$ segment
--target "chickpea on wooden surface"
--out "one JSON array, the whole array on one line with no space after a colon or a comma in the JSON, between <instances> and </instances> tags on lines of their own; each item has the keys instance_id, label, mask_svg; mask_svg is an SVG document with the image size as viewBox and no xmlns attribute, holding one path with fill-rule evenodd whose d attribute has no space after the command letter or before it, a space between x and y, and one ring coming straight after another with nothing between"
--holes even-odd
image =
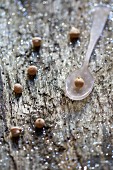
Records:
<instances>
[{"instance_id":1,"label":"chickpea on wooden surface","mask_svg":"<svg viewBox=\"0 0 113 170\"><path fill-rule=\"evenodd\" d=\"M36 119L35 123L35 127L38 128L43 128L45 126L45 122L44 119L40 118Z\"/></svg>"},{"instance_id":2,"label":"chickpea on wooden surface","mask_svg":"<svg viewBox=\"0 0 113 170\"><path fill-rule=\"evenodd\" d=\"M75 82L75 86L77 89L81 89L84 85L84 80L80 77L78 77L76 78L74 84Z\"/></svg>"},{"instance_id":3,"label":"chickpea on wooden surface","mask_svg":"<svg viewBox=\"0 0 113 170\"><path fill-rule=\"evenodd\" d=\"M11 137L19 137L21 133L22 129L22 128L15 126L16 127L12 127L10 130Z\"/></svg>"},{"instance_id":4,"label":"chickpea on wooden surface","mask_svg":"<svg viewBox=\"0 0 113 170\"><path fill-rule=\"evenodd\" d=\"M33 76L35 76L37 72L37 67L33 65L32 65L28 67L27 71L28 75Z\"/></svg>"},{"instance_id":5,"label":"chickpea on wooden surface","mask_svg":"<svg viewBox=\"0 0 113 170\"><path fill-rule=\"evenodd\" d=\"M79 38L80 34L80 30L78 28L72 27L69 33L69 37L70 41L74 41L72 40Z\"/></svg>"},{"instance_id":6,"label":"chickpea on wooden surface","mask_svg":"<svg viewBox=\"0 0 113 170\"><path fill-rule=\"evenodd\" d=\"M18 94L21 94L23 90L22 85L18 83L17 82L14 86L14 92Z\"/></svg>"},{"instance_id":7,"label":"chickpea on wooden surface","mask_svg":"<svg viewBox=\"0 0 113 170\"><path fill-rule=\"evenodd\" d=\"M33 38L32 39L32 44L34 48L36 48L40 47L42 43L42 39L39 37L35 37Z\"/></svg>"}]
</instances>

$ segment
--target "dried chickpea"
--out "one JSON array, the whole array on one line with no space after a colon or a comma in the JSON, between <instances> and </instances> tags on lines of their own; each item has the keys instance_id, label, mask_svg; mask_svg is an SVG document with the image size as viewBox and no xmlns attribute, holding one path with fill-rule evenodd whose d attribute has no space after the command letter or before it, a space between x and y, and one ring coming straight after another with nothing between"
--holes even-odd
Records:
<instances>
[{"instance_id":1,"label":"dried chickpea","mask_svg":"<svg viewBox=\"0 0 113 170\"><path fill-rule=\"evenodd\" d=\"M19 137L21 133L22 129L19 127L15 127L17 126L13 127L10 129L11 137Z\"/></svg>"},{"instance_id":2,"label":"dried chickpea","mask_svg":"<svg viewBox=\"0 0 113 170\"><path fill-rule=\"evenodd\" d=\"M70 42L71 41L75 39L79 38L80 34L80 30L78 28L72 27L69 33Z\"/></svg>"},{"instance_id":3,"label":"dried chickpea","mask_svg":"<svg viewBox=\"0 0 113 170\"><path fill-rule=\"evenodd\" d=\"M33 38L32 39L32 44L34 48L36 48L40 47L42 43L42 39L39 37L35 37Z\"/></svg>"},{"instance_id":4,"label":"dried chickpea","mask_svg":"<svg viewBox=\"0 0 113 170\"><path fill-rule=\"evenodd\" d=\"M23 89L21 84L17 83L14 85L14 92L18 94L21 94Z\"/></svg>"},{"instance_id":5,"label":"dried chickpea","mask_svg":"<svg viewBox=\"0 0 113 170\"><path fill-rule=\"evenodd\" d=\"M80 77L78 77L76 78L74 84L75 82L75 86L77 89L81 89L84 85L84 80Z\"/></svg>"},{"instance_id":6,"label":"dried chickpea","mask_svg":"<svg viewBox=\"0 0 113 170\"><path fill-rule=\"evenodd\" d=\"M37 67L33 65L32 65L28 67L27 71L28 75L29 75L33 76L36 75L37 71Z\"/></svg>"},{"instance_id":7,"label":"dried chickpea","mask_svg":"<svg viewBox=\"0 0 113 170\"><path fill-rule=\"evenodd\" d=\"M35 127L38 128L43 128L45 124L45 123L44 119L40 118L36 119L35 123Z\"/></svg>"}]
</instances>

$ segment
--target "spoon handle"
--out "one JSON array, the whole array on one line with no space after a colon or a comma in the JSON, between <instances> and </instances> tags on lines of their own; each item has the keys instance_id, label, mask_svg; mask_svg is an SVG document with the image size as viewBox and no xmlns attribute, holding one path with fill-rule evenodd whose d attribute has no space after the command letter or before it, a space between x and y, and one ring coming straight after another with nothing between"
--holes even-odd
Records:
<instances>
[{"instance_id":1,"label":"spoon handle","mask_svg":"<svg viewBox=\"0 0 113 170\"><path fill-rule=\"evenodd\" d=\"M111 10L107 7L104 7L100 6L102 7L97 7L97 9L95 10L93 22L91 30L90 39L89 45L88 48L85 59L84 63L84 67L88 67L89 60L93 50L96 44L96 43L100 36L102 32L106 22L108 15L110 11Z\"/></svg>"}]
</instances>

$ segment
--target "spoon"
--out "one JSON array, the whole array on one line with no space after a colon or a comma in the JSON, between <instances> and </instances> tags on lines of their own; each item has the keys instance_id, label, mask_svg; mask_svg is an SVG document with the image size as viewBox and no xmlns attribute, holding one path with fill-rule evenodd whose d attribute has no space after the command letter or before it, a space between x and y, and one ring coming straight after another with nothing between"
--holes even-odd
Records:
<instances>
[{"instance_id":1,"label":"spoon","mask_svg":"<svg viewBox=\"0 0 113 170\"><path fill-rule=\"evenodd\" d=\"M90 36L90 40L88 48L85 59L83 65L80 69L76 70L69 75L66 80L66 94L70 99L75 100L81 100L87 97L91 92L93 88L94 84L94 79L88 68L88 65L90 57L97 42L102 32L104 27L110 10L106 7L102 7L102 6L100 7L96 7L95 13L94 14L94 18L93 22ZM84 82L83 88L77 89L75 85L75 81L77 78L81 78Z\"/></svg>"}]
</instances>

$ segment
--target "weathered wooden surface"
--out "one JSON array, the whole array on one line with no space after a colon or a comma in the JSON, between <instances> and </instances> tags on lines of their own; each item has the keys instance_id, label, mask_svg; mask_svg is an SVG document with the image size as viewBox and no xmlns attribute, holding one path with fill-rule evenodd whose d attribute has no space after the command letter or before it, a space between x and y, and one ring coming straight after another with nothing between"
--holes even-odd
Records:
<instances>
[{"instance_id":1,"label":"weathered wooden surface","mask_svg":"<svg viewBox=\"0 0 113 170\"><path fill-rule=\"evenodd\" d=\"M82 65L83 60L89 40L90 28L92 21L92 15L91 10L98 4L102 2L110 5L112 11L113 5L113 0L86 0L82 1L72 0L63 0L25 0L0 0L0 61L1 66L0 79L0 170L77 170L82 169L109 170L113 170L113 82L113 13L111 12L105 28L92 56L89 66L95 78L95 85L91 95L82 101L70 101L65 95L65 80L68 74L73 70ZM74 45L68 44L67 34L71 26L79 27L81 31L80 39ZM10 127L16 125L23 127L23 133L18 142L10 140L9 135ZM33 51L31 45L31 38L40 35L43 39L43 45L39 53ZM26 69L31 64L35 64L38 68L38 73L35 81L30 81L26 75ZM40 115L46 122L46 127L41 131L36 131L33 125L34 119ZM13 85L18 82L25 88L22 95L18 100L13 93Z\"/></svg>"}]
</instances>

